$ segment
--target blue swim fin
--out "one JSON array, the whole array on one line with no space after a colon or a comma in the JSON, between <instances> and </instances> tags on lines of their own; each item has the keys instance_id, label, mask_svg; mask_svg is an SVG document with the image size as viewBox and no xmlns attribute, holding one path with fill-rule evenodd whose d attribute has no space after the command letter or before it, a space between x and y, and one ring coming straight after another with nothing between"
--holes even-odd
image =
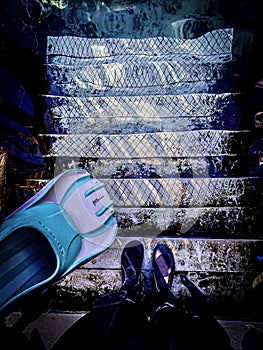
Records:
<instances>
[{"instance_id":1,"label":"blue swim fin","mask_svg":"<svg viewBox=\"0 0 263 350\"><path fill-rule=\"evenodd\" d=\"M75 269L110 247L117 234L117 222L114 216L113 204L102 182L92 178L84 169L73 169L62 173L54 178L29 200L5 219L0 228L0 313L19 298L38 288L43 288L58 281Z\"/></svg>"}]
</instances>

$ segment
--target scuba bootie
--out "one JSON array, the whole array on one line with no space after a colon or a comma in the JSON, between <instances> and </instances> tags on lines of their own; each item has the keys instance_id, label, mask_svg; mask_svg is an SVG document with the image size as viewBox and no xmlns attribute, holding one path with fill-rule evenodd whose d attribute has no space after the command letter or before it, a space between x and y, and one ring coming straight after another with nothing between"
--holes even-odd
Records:
<instances>
[{"instance_id":1,"label":"scuba bootie","mask_svg":"<svg viewBox=\"0 0 263 350\"><path fill-rule=\"evenodd\" d=\"M153 251L153 263L152 261L153 268L153 272L156 290L159 291L166 290L171 288L175 270L175 262L173 254L169 247L165 244L158 244Z\"/></svg>"},{"instance_id":2,"label":"scuba bootie","mask_svg":"<svg viewBox=\"0 0 263 350\"><path fill-rule=\"evenodd\" d=\"M137 286L140 282L140 277L142 264L143 260L144 250L142 243L139 241L131 241L124 247L121 258L122 280L123 286Z\"/></svg>"},{"instance_id":3,"label":"scuba bootie","mask_svg":"<svg viewBox=\"0 0 263 350\"><path fill-rule=\"evenodd\" d=\"M48 286L58 281L69 273L95 256L101 253L111 245L116 236L117 230L117 223L114 214L113 204L102 183L91 177L84 169L71 169L57 176L46 185L28 201L5 219L0 228L0 313L7 308L15 301L33 291L38 290L42 291Z\"/></svg>"}]
</instances>

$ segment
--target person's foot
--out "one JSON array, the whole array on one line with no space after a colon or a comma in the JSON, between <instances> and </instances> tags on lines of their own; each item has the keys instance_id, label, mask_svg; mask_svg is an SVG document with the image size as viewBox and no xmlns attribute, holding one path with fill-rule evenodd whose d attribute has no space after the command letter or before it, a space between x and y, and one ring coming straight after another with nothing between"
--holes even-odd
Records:
<instances>
[{"instance_id":1,"label":"person's foot","mask_svg":"<svg viewBox=\"0 0 263 350\"><path fill-rule=\"evenodd\" d=\"M175 270L175 263L173 254L170 248L165 244L158 244L153 251L153 272L156 290L160 291L164 289L171 288Z\"/></svg>"},{"instance_id":2,"label":"person's foot","mask_svg":"<svg viewBox=\"0 0 263 350\"><path fill-rule=\"evenodd\" d=\"M142 262L143 262L144 250L143 244L139 241L135 240L130 242L124 247L121 258L122 280L122 286L135 286L139 285L140 281Z\"/></svg>"}]
</instances>

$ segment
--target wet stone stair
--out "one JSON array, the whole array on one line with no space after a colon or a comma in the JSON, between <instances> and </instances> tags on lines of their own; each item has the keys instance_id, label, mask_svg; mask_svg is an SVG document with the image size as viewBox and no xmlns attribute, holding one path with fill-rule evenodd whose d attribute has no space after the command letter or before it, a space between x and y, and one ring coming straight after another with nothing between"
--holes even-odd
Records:
<instances>
[{"instance_id":1,"label":"wet stone stair","mask_svg":"<svg viewBox=\"0 0 263 350\"><path fill-rule=\"evenodd\" d=\"M246 306L254 277L260 272L256 257L263 247L258 222L257 204L260 199L256 190L260 180L257 176L249 176L249 148L253 140L253 131L240 129L242 114L237 102L242 92L233 91L236 80L233 64L235 60L232 53L233 29L218 29L193 39L159 38L133 39L94 39L69 36L47 38L47 68L51 87L48 95L44 96L47 106L45 118L49 132L38 136L50 147L44 156L46 160L53 163L55 175L75 166L83 167L104 183L113 201L119 226L118 236L110 249L69 275L57 285L57 296L52 306L55 310L87 310L94 295L117 289L121 283L120 260L122 249L127 241L135 237L143 242L145 249L145 259L143 265L143 275L147 286L151 272L151 251L158 241L166 241L173 250L176 261L176 274L172 289L178 297L187 300L188 292L179 282L179 274L183 272L206 294L220 316L225 318L244 313L248 317ZM50 179L26 180L24 186L35 192Z\"/></svg>"}]
</instances>

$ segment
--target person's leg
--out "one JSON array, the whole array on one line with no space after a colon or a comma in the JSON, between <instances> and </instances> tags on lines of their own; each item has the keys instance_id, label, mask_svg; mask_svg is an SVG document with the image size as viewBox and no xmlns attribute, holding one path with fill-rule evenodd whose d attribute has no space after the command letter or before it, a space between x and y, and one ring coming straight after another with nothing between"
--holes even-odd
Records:
<instances>
[{"instance_id":1,"label":"person's leg","mask_svg":"<svg viewBox=\"0 0 263 350\"><path fill-rule=\"evenodd\" d=\"M203 293L198 289L196 285L189 280L185 275L181 274L180 276L182 282L188 289L191 294L192 299L192 303L199 321L202 334L202 339L200 340L207 344L208 348L213 346L213 349L224 350L228 350L232 349L230 342L230 338L224 329L215 317L211 306Z\"/></svg>"},{"instance_id":2,"label":"person's leg","mask_svg":"<svg viewBox=\"0 0 263 350\"><path fill-rule=\"evenodd\" d=\"M138 334L138 330L142 329L146 319L138 306L140 299L141 288L140 277L143 258L143 245L138 241L132 241L124 248L121 259L122 275L122 285L119 291L109 293L101 296L96 299L93 309L70 327L54 345L53 350L67 349L71 349L86 342L90 343L94 348L106 350L113 349L127 349L126 343L132 343Z\"/></svg>"},{"instance_id":3,"label":"person's leg","mask_svg":"<svg viewBox=\"0 0 263 350\"><path fill-rule=\"evenodd\" d=\"M187 317L180 302L175 297L171 290L175 269L175 263L173 254L170 248L165 244L158 244L153 251L152 263L153 269L153 276L152 305L152 312L150 316L150 329L155 341L159 348L166 349L174 348L174 338L177 337L177 341L179 341L185 328L184 325Z\"/></svg>"},{"instance_id":4,"label":"person's leg","mask_svg":"<svg viewBox=\"0 0 263 350\"><path fill-rule=\"evenodd\" d=\"M186 313L184 307L174 295L171 290L175 267L174 258L171 249L166 245L162 244L156 246L153 252L153 272L157 297L156 296L157 306L155 311L151 317L151 325L153 330L153 334L159 334L159 341L163 343L163 349L176 346L180 349L218 349L222 350L231 349L229 337L221 326L214 317L205 297L193 283L188 280L185 276L181 275L181 281L190 291L197 314Z\"/></svg>"},{"instance_id":5,"label":"person's leg","mask_svg":"<svg viewBox=\"0 0 263 350\"><path fill-rule=\"evenodd\" d=\"M136 346L142 337L148 322L146 315L141 307L141 303L143 288L141 278L141 271L144 254L144 247L140 241L135 240L130 242L124 247L121 258L122 285L120 289L120 293L125 293L125 297L111 327L108 344L115 344L114 349L130 349L133 345Z\"/></svg>"}]
</instances>

